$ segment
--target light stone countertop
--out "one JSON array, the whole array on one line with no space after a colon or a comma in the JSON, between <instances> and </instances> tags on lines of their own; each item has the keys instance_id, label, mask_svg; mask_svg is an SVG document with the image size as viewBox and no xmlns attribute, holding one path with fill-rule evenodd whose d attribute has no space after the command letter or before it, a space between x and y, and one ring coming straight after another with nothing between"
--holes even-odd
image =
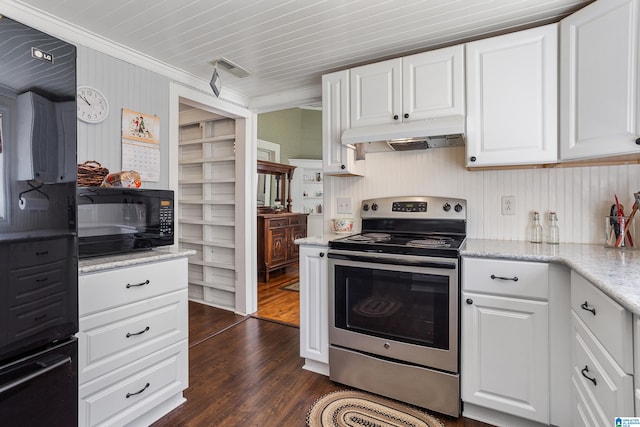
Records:
<instances>
[{"instance_id":1,"label":"light stone countertop","mask_svg":"<svg viewBox=\"0 0 640 427\"><path fill-rule=\"evenodd\" d=\"M79 260L79 275L119 268L167 260L195 255L197 251L191 250L187 250L172 248L155 248L150 250L126 253L110 256L106 256L83 259Z\"/></svg>"},{"instance_id":2,"label":"light stone countertop","mask_svg":"<svg viewBox=\"0 0 640 427\"><path fill-rule=\"evenodd\" d=\"M588 244L574 244L562 243L558 245L538 244L522 241L467 239L460 251L462 257L479 257L510 260L541 262L551 262L563 264L574 270L588 280L621 305L636 315L640 315L640 250L625 250L606 248L602 245ZM328 246L328 242L337 238L345 237L345 234L326 234L322 236L312 236L296 240L295 244L315 246Z\"/></svg>"},{"instance_id":3,"label":"light stone countertop","mask_svg":"<svg viewBox=\"0 0 640 427\"><path fill-rule=\"evenodd\" d=\"M294 243L299 245L318 246L328 246L328 242L336 239L345 237L350 234L358 234L355 232L351 233L331 233L325 234L321 236L310 236L293 240Z\"/></svg>"}]
</instances>

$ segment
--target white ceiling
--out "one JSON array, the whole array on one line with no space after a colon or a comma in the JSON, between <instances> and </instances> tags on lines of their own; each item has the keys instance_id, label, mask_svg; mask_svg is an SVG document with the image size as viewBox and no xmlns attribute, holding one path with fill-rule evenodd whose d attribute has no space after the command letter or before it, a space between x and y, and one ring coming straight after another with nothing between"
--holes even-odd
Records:
<instances>
[{"instance_id":1,"label":"white ceiling","mask_svg":"<svg viewBox=\"0 0 640 427\"><path fill-rule=\"evenodd\" d=\"M37 9L83 29L156 59L161 62L208 81L214 68L209 61L223 56L251 72L249 77L241 79L220 70L223 89L229 89L251 100L320 86L322 74L336 70L478 38L555 21L587 4L593 0L293 0L110 0L97 1L76 0L19 0L14 3Z\"/></svg>"}]
</instances>

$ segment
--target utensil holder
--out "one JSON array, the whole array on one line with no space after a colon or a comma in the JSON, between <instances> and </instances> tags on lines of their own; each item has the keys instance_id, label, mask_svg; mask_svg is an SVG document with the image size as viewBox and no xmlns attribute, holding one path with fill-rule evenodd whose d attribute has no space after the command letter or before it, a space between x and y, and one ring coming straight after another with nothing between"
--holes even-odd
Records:
<instances>
[{"instance_id":1,"label":"utensil holder","mask_svg":"<svg viewBox=\"0 0 640 427\"><path fill-rule=\"evenodd\" d=\"M622 249L635 249L636 242L635 225L634 219L627 216L622 217L612 216L605 216L605 247L608 247Z\"/></svg>"}]
</instances>

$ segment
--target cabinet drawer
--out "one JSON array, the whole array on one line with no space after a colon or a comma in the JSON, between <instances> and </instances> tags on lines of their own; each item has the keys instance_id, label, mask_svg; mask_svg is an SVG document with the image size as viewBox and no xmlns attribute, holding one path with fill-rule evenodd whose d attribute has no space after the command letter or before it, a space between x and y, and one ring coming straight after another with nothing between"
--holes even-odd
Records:
<instances>
[{"instance_id":1,"label":"cabinet drawer","mask_svg":"<svg viewBox=\"0 0 640 427\"><path fill-rule=\"evenodd\" d=\"M79 387L79 426L87 426L126 425L167 399L185 389L188 385L188 344L186 339L182 341L144 358L140 359L94 381Z\"/></svg>"},{"instance_id":2,"label":"cabinet drawer","mask_svg":"<svg viewBox=\"0 0 640 427\"><path fill-rule=\"evenodd\" d=\"M572 316L572 380L574 387L582 389L582 394L591 400L591 410L595 416L600 418L603 425L608 425L617 416L634 416L633 376L626 373L611 357L602 345L588 329L584 322L573 311Z\"/></svg>"},{"instance_id":3,"label":"cabinet drawer","mask_svg":"<svg viewBox=\"0 0 640 427\"><path fill-rule=\"evenodd\" d=\"M270 219L268 222L267 227L270 228L281 227L288 226L289 224L289 218L280 218L278 219Z\"/></svg>"},{"instance_id":4,"label":"cabinet drawer","mask_svg":"<svg viewBox=\"0 0 640 427\"><path fill-rule=\"evenodd\" d=\"M147 299L170 292L187 288L187 258L179 259L89 274L80 276L79 285L79 312L80 316L130 303Z\"/></svg>"},{"instance_id":5,"label":"cabinet drawer","mask_svg":"<svg viewBox=\"0 0 640 427\"><path fill-rule=\"evenodd\" d=\"M306 225L307 221L306 220L306 215L297 215L299 216L294 216L290 217L289 225L295 225L302 224Z\"/></svg>"},{"instance_id":6,"label":"cabinet drawer","mask_svg":"<svg viewBox=\"0 0 640 427\"><path fill-rule=\"evenodd\" d=\"M66 291L68 286L68 273L66 260L60 260L55 262L32 267L21 268L12 270L9 274L8 299L9 307L13 307L33 302L54 294Z\"/></svg>"},{"instance_id":7,"label":"cabinet drawer","mask_svg":"<svg viewBox=\"0 0 640 427\"><path fill-rule=\"evenodd\" d=\"M188 333L188 311L187 290L183 290L80 318L79 347L79 383L84 383L98 376L109 372L187 337Z\"/></svg>"},{"instance_id":8,"label":"cabinet drawer","mask_svg":"<svg viewBox=\"0 0 640 427\"><path fill-rule=\"evenodd\" d=\"M465 290L483 293L548 300L548 264L544 263L501 260L476 258L463 258L462 276L463 280L462 285Z\"/></svg>"},{"instance_id":9,"label":"cabinet drawer","mask_svg":"<svg viewBox=\"0 0 640 427\"><path fill-rule=\"evenodd\" d=\"M39 265L53 262L59 260L66 259L68 254L72 253L71 250L73 241L72 237L59 238L43 240L14 243L10 245L9 252L9 265L11 269Z\"/></svg>"},{"instance_id":10,"label":"cabinet drawer","mask_svg":"<svg viewBox=\"0 0 640 427\"><path fill-rule=\"evenodd\" d=\"M577 273L571 272L571 302L572 308L589 329L627 373L633 373L632 324L632 317L630 313Z\"/></svg>"}]
</instances>

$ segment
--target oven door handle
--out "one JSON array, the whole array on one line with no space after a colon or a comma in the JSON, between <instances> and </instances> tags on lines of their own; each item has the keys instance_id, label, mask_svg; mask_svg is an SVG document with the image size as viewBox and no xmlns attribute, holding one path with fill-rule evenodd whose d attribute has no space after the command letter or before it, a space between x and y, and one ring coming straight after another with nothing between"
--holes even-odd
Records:
<instances>
[{"instance_id":1,"label":"oven door handle","mask_svg":"<svg viewBox=\"0 0 640 427\"><path fill-rule=\"evenodd\" d=\"M328 253L328 258L343 260L356 261L391 265L410 266L434 268L445 269L456 269L456 264L452 263L440 262L424 260L420 260L391 258L384 258L372 256L352 255Z\"/></svg>"}]
</instances>

